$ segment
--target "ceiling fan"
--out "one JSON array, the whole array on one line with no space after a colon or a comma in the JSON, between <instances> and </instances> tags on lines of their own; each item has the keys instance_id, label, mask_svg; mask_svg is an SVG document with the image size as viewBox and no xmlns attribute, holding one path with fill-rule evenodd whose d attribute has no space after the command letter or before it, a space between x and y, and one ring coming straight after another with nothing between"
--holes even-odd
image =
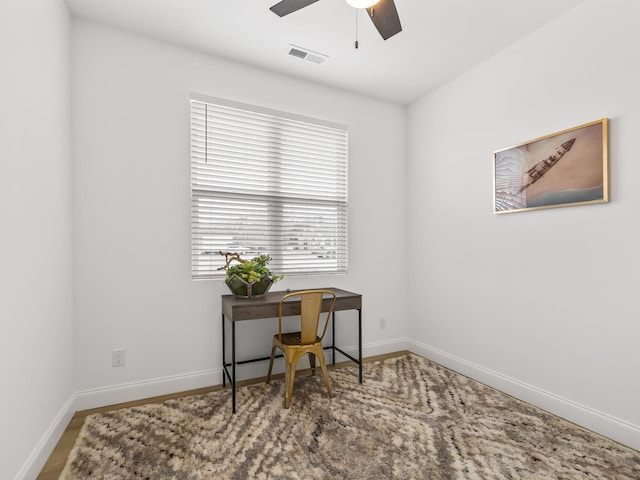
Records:
<instances>
[{"instance_id":1,"label":"ceiling fan","mask_svg":"<svg viewBox=\"0 0 640 480\"><path fill-rule=\"evenodd\" d=\"M401 24L395 4L393 0L345 0L352 6L359 9L364 8L372 22L384 41L402 31ZM320 0L283 0L269 8L270 10L279 16L282 17L315 3Z\"/></svg>"}]
</instances>

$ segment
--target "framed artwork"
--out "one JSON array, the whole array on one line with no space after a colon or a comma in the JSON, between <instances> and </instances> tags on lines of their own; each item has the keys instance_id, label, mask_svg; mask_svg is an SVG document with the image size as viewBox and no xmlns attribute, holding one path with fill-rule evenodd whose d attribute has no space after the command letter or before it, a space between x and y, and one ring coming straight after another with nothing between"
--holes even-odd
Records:
<instances>
[{"instance_id":1,"label":"framed artwork","mask_svg":"<svg viewBox=\"0 0 640 480\"><path fill-rule=\"evenodd\" d=\"M604 203L609 202L608 181L608 118L599 120L538 138L517 146L510 147L494 152L494 213L498 214L557 207Z\"/></svg>"}]
</instances>

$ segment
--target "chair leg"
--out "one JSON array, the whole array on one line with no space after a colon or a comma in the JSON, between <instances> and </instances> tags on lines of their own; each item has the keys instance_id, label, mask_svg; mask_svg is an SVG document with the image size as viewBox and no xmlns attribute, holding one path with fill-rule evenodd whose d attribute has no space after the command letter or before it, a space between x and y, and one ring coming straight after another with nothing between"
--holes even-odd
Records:
<instances>
[{"instance_id":1,"label":"chair leg","mask_svg":"<svg viewBox=\"0 0 640 480\"><path fill-rule=\"evenodd\" d=\"M324 379L325 384L330 397L334 396L333 390L330 381L322 348L321 350L320 348L318 357L322 372Z\"/></svg>"},{"instance_id":2,"label":"chair leg","mask_svg":"<svg viewBox=\"0 0 640 480\"><path fill-rule=\"evenodd\" d=\"M315 375L316 360L316 356L311 352L308 352L308 356L309 362L311 369L311 374L312 376Z\"/></svg>"},{"instance_id":3,"label":"chair leg","mask_svg":"<svg viewBox=\"0 0 640 480\"><path fill-rule=\"evenodd\" d=\"M293 392L294 385L296 372L296 367L303 353L298 351L292 351L286 352L285 350L285 358L287 366L287 370L285 386L285 408L289 408Z\"/></svg>"},{"instance_id":4,"label":"chair leg","mask_svg":"<svg viewBox=\"0 0 640 480\"><path fill-rule=\"evenodd\" d=\"M285 374L285 408L289 409L292 396L295 377L295 370L296 372L295 363L290 362L287 358Z\"/></svg>"},{"instance_id":5,"label":"chair leg","mask_svg":"<svg viewBox=\"0 0 640 480\"><path fill-rule=\"evenodd\" d=\"M270 361L268 369L268 373L267 378L265 383L269 383L270 381L271 374L276 351L277 349L277 345L273 345L271 354Z\"/></svg>"}]
</instances>

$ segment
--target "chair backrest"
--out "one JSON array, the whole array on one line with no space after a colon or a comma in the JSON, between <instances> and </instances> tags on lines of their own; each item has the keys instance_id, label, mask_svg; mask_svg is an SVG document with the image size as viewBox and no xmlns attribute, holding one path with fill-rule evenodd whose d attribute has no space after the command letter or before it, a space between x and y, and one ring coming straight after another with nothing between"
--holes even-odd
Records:
<instances>
[{"instance_id":1,"label":"chair backrest","mask_svg":"<svg viewBox=\"0 0 640 480\"><path fill-rule=\"evenodd\" d=\"M322 339L326 332L330 316L332 314L336 299L335 293L330 290L319 290L306 290L293 292L285 295L281 298L279 305L279 334L282 335L282 307L286 300L292 297L300 297L301 307L300 313L301 329L301 345L308 345L313 344L318 336ZM320 319L322 311L322 305L326 295L331 302L328 308L322 329L322 333L318 335L318 328L320 324Z\"/></svg>"}]
</instances>

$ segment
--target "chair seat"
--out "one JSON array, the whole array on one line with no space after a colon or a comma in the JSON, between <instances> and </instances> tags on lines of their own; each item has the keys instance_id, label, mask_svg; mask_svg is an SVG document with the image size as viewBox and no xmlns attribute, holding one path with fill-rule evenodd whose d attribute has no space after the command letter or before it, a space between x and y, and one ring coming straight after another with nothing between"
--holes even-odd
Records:
<instances>
[{"instance_id":1,"label":"chair seat","mask_svg":"<svg viewBox=\"0 0 640 480\"><path fill-rule=\"evenodd\" d=\"M282 344L287 345L293 346L301 344L301 332L300 331L296 332L282 333ZM279 341L281 337L277 334L274 335L274 339ZM320 337L317 336L315 342L317 343L321 341Z\"/></svg>"}]
</instances>

